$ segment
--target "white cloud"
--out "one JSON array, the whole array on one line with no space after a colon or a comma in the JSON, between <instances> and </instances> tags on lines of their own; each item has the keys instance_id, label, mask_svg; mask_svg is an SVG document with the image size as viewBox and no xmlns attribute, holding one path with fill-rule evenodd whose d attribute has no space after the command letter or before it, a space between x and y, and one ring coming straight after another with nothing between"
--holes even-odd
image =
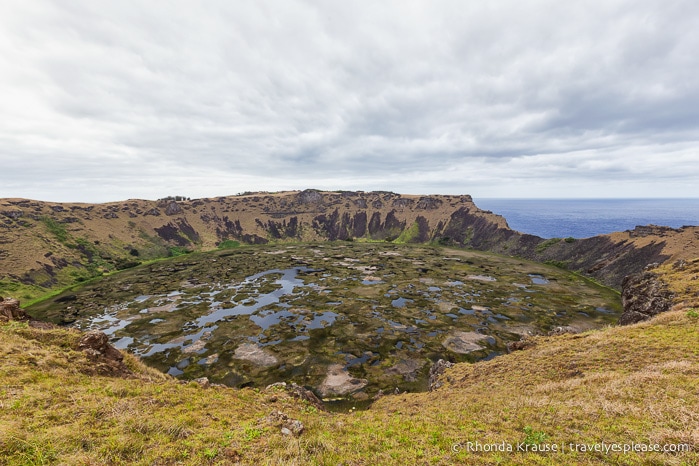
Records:
<instances>
[{"instance_id":1,"label":"white cloud","mask_svg":"<svg viewBox=\"0 0 699 466\"><path fill-rule=\"evenodd\" d=\"M499 197L576 196L692 196L689 187L699 184L699 61L699 5L692 2L599 1L576 4L552 1L514 2L331 2L273 1L249 2L70 2L16 2L4 6L0 21L0 159L5 181L0 188L0 196L93 201L169 195L213 196L245 191L301 188L384 189L405 192L457 192Z\"/></svg>"}]
</instances>

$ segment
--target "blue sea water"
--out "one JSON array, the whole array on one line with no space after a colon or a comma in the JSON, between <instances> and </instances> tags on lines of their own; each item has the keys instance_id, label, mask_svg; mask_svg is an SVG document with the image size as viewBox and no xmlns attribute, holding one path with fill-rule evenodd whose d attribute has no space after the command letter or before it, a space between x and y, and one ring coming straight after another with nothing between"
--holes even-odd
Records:
<instances>
[{"instance_id":1,"label":"blue sea water","mask_svg":"<svg viewBox=\"0 0 699 466\"><path fill-rule=\"evenodd\" d=\"M653 224L677 228L689 225L699 225L699 199L493 199L473 199L479 208L504 216L512 229L525 233L533 234L544 238L565 237L582 238L619 231L630 230L639 225Z\"/></svg>"}]
</instances>

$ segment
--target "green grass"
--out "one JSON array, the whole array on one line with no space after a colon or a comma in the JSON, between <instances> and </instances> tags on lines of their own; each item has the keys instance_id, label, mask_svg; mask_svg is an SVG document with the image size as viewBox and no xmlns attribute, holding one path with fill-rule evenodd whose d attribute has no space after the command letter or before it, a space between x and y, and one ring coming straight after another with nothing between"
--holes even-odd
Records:
<instances>
[{"instance_id":1,"label":"green grass","mask_svg":"<svg viewBox=\"0 0 699 466\"><path fill-rule=\"evenodd\" d=\"M168 256L171 257L176 257L184 255L189 254L193 251L189 249L184 247L176 246L174 247L169 247L168 250Z\"/></svg>"},{"instance_id":2,"label":"green grass","mask_svg":"<svg viewBox=\"0 0 699 466\"><path fill-rule=\"evenodd\" d=\"M29 285L18 282L7 280L0 280L0 296L5 297L16 297L24 302L37 298L35 297L46 295L47 291L46 289L36 285Z\"/></svg>"},{"instance_id":3,"label":"green grass","mask_svg":"<svg viewBox=\"0 0 699 466\"><path fill-rule=\"evenodd\" d=\"M330 414L313 410L279 391L213 387L205 389L194 383L182 384L144 366L132 356L125 358L136 375L131 379L86 375L92 364L77 348L78 333L67 329L37 330L19 322L0 326L0 465L50 464L234 464L354 464L358 465L455 464L555 465L559 464L692 465L699 461L697 451L670 454L653 452L603 453L572 451L557 453L516 449L519 444L535 446L582 444L699 444L696 414L699 410L699 328L685 310L663 314L650 322L574 335L535 338L533 348L475 364L459 364L442 376L446 385L436 392L381 397L370 410ZM298 438L285 437L268 415L278 410L303 423L306 431ZM468 452L467 442L512 445L515 451Z\"/></svg>"},{"instance_id":4,"label":"green grass","mask_svg":"<svg viewBox=\"0 0 699 466\"><path fill-rule=\"evenodd\" d=\"M544 262L545 264L550 265L566 270L568 270L568 264L566 261L548 260Z\"/></svg>"},{"instance_id":5,"label":"green grass","mask_svg":"<svg viewBox=\"0 0 699 466\"><path fill-rule=\"evenodd\" d=\"M392 242L402 244L409 243L414 241L418 238L419 234L419 226L417 222L414 222L410 227L402 231L398 237Z\"/></svg>"},{"instance_id":6,"label":"green grass","mask_svg":"<svg viewBox=\"0 0 699 466\"><path fill-rule=\"evenodd\" d=\"M525 426L523 430L525 434L525 439L524 437L523 443L527 445L540 445L546 442L550 438L547 434L541 431L534 431L531 426Z\"/></svg>"},{"instance_id":7,"label":"green grass","mask_svg":"<svg viewBox=\"0 0 699 466\"><path fill-rule=\"evenodd\" d=\"M535 250L538 254L543 252L550 247L554 245L559 243L561 240L561 238L553 238L546 240L536 246Z\"/></svg>"},{"instance_id":8,"label":"green grass","mask_svg":"<svg viewBox=\"0 0 699 466\"><path fill-rule=\"evenodd\" d=\"M234 249L240 247L240 242L233 240L226 240L219 243L218 248L219 249Z\"/></svg>"},{"instance_id":9,"label":"green grass","mask_svg":"<svg viewBox=\"0 0 699 466\"><path fill-rule=\"evenodd\" d=\"M40 220L46 227L49 232L54 235L59 242L64 243L68 240L69 235L64 224L62 224L53 219L49 217L43 216Z\"/></svg>"}]
</instances>

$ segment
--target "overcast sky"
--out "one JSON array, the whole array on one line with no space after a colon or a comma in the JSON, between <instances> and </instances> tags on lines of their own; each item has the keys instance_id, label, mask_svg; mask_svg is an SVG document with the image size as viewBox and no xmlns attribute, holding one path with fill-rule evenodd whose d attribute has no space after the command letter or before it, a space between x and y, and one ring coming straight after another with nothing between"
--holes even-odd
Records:
<instances>
[{"instance_id":1,"label":"overcast sky","mask_svg":"<svg viewBox=\"0 0 699 466\"><path fill-rule=\"evenodd\" d=\"M697 197L699 180L699 1L596 1L290 1L0 1L0 197L24 197L43 200L99 202L135 198L153 199L173 195L201 197L235 194L243 191L305 189L391 190L402 193L470 194L479 197Z\"/></svg>"}]
</instances>

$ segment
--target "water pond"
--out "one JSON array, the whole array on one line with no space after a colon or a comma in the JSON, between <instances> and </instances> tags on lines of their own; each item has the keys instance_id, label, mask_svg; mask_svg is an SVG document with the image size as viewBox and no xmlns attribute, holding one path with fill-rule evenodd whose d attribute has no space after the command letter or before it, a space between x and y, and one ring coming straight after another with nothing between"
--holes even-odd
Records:
<instances>
[{"instance_id":1,"label":"water pond","mask_svg":"<svg viewBox=\"0 0 699 466\"><path fill-rule=\"evenodd\" d=\"M100 329L110 336L114 345L141 357L145 362L178 378L208 377L211 381L236 386L262 386L279 381L293 381L311 388L326 399L368 400L379 390L425 390L430 364L440 358L472 362L506 353L506 344L531 334L544 334L558 326L570 326L585 330L615 323L621 310L618 294L555 267L490 254L432 247L370 243L324 244L244 247L239 250L185 256L132 269L72 291L69 300L62 295L29 309L33 315L83 329Z\"/></svg>"}]
</instances>

